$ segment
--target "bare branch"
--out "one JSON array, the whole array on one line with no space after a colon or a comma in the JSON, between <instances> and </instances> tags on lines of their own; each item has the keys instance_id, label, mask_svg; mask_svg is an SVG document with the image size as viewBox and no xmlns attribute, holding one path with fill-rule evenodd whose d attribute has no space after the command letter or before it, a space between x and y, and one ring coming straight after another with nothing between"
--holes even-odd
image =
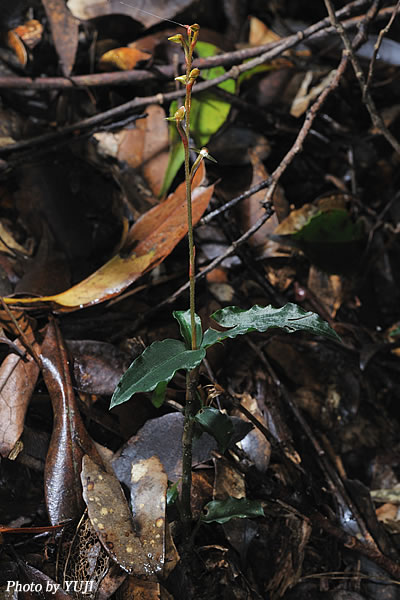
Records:
<instances>
[{"instance_id":1,"label":"bare branch","mask_svg":"<svg viewBox=\"0 0 400 600\"><path fill-rule=\"evenodd\" d=\"M385 138L395 151L400 156L400 144L391 133L386 126L382 118L379 114L371 95L367 87L365 77L359 61L356 56L350 40L347 33L335 14L331 0L324 0L332 24L336 29L343 42L345 49L350 59L363 96L364 103L370 115L373 124L377 129Z\"/></svg>"}]
</instances>

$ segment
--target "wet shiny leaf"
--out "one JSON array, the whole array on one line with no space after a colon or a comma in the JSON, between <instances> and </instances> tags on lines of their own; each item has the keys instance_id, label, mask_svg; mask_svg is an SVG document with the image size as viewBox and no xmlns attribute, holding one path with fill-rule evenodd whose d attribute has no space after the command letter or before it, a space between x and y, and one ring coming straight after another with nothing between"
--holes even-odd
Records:
<instances>
[{"instance_id":1,"label":"wet shiny leaf","mask_svg":"<svg viewBox=\"0 0 400 600\"><path fill-rule=\"evenodd\" d=\"M233 518L252 518L262 516L264 516L264 511L261 502L244 498L239 499L231 497L225 500L209 502L205 507L206 513L201 519L205 522L211 522L215 521L219 523L224 523Z\"/></svg>"},{"instance_id":2,"label":"wet shiny leaf","mask_svg":"<svg viewBox=\"0 0 400 600\"><path fill-rule=\"evenodd\" d=\"M188 371L199 365L205 356L205 351L202 347L198 350L187 350L185 344L178 340L166 339L162 341L157 341L152 344L136 359L122 377L112 397L110 407L111 408L129 400L136 393L153 391L161 383L170 381L178 370L183 369Z\"/></svg>"},{"instance_id":3,"label":"wet shiny leaf","mask_svg":"<svg viewBox=\"0 0 400 600\"><path fill-rule=\"evenodd\" d=\"M48 326L46 336L43 343L41 356L43 377L51 398L53 409L53 431L46 460L45 471L45 494L47 509L51 523L56 524L71 519L80 517L84 508L80 479L82 455L89 453L98 463L102 464L100 457L84 426L78 409L69 369L69 363L65 346L59 329L55 321L51 321Z\"/></svg>"},{"instance_id":4,"label":"wet shiny leaf","mask_svg":"<svg viewBox=\"0 0 400 600\"><path fill-rule=\"evenodd\" d=\"M333 329L315 313L309 312L294 304L288 302L283 308L274 308L270 305L265 307L255 306L248 310L235 307L226 307L215 312L212 317L218 324L231 329L221 332L209 328L204 334L202 345L206 348L227 338L232 338L253 331L263 332L273 328L280 328L289 333L297 331L304 331L318 335L322 335L336 341L340 341L339 337Z\"/></svg>"}]
</instances>

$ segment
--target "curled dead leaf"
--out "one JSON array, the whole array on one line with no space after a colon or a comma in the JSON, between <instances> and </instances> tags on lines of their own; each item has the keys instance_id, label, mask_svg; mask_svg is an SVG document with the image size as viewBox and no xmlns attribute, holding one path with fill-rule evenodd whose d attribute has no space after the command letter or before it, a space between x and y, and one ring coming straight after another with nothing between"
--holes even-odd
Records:
<instances>
[{"instance_id":1,"label":"curled dead leaf","mask_svg":"<svg viewBox=\"0 0 400 600\"><path fill-rule=\"evenodd\" d=\"M135 68L139 63L150 59L151 55L145 52L140 51L139 49L126 47L121 47L110 50L102 55L99 62L99 66L104 70L114 69L115 68L121 70L130 70Z\"/></svg>"},{"instance_id":2,"label":"curled dead leaf","mask_svg":"<svg viewBox=\"0 0 400 600\"><path fill-rule=\"evenodd\" d=\"M105 301L119 294L146 272L160 264L172 251L187 233L187 218L184 182L165 201L151 209L146 213L134 224L129 233L124 247L121 252L113 257L99 269L84 280L64 292L50 296L46 296L35 298L4 298L6 304L34 304L48 302L54 305L55 311L64 312L76 310ZM203 187L201 184L205 177L205 168L202 163L193 180L192 205L193 224L197 223L206 209L212 196L214 186Z\"/></svg>"}]
</instances>

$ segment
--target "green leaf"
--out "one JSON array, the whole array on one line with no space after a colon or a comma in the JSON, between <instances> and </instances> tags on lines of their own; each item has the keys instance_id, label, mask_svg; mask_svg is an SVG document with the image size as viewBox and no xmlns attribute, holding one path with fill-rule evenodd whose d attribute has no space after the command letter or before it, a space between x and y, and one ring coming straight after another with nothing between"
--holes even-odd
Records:
<instances>
[{"instance_id":1,"label":"green leaf","mask_svg":"<svg viewBox=\"0 0 400 600\"><path fill-rule=\"evenodd\" d=\"M179 481L171 485L171 482L168 482L168 486L166 494L166 499L167 505L168 507L174 504L178 498L179 496L178 487Z\"/></svg>"},{"instance_id":2,"label":"green leaf","mask_svg":"<svg viewBox=\"0 0 400 600\"><path fill-rule=\"evenodd\" d=\"M129 400L135 393L152 391L162 382L168 383L179 369L191 370L200 364L205 355L204 347L194 351L186 349L185 344L179 340L168 339L161 341L157 341L150 345L130 366L121 379L112 397L111 401L110 408L125 402Z\"/></svg>"},{"instance_id":3,"label":"green leaf","mask_svg":"<svg viewBox=\"0 0 400 600\"><path fill-rule=\"evenodd\" d=\"M157 384L157 385L154 391L151 399L152 403L156 408L160 408L164 402L165 398L165 394L168 383L167 381L162 381Z\"/></svg>"},{"instance_id":4,"label":"green leaf","mask_svg":"<svg viewBox=\"0 0 400 600\"><path fill-rule=\"evenodd\" d=\"M237 499L238 498L229 497L228 499L220 501L211 501L205 506L206 514L201 518L205 522L211 522L215 521L219 523L224 523L233 518L248 518L264 516L264 511L261 502L254 500L249 500L245 498Z\"/></svg>"},{"instance_id":5,"label":"green leaf","mask_svg":"<svg viewBox=\"0 0 400 600\"><path fill-rule=\"evenodd\" d=\"M331 243L340 244L362 239L365 234L362 221L358 221L354 222L347 210L340 208L329 209L331 210L320 211L309 219L309 220L300 230L293 234L293 238L298 241L324 244Z\"/></svg>"},{"instance_id":6,"label":"green leaf","mask_svg":"<svg viewBox=\"0 0 400 600\"><path fill-rule=\"evenodd\" d=\"M221 99L211 92L206 91L195 95L192 99L190 122L191 134L198 147L205 147L211 136L215 134L225 122L231 109L230 103ZM175 123L171 122L169 126L170 150L168 166L160 194L160 198L167 193L177 173L184 161L184 151L181 139L177 131ZM217 55L220 50L217 46L203 42L196 42L196 52L200 58ZM210 80L227 72L221 65L210 69L201 69L201 78ZM218 87L235 94L236 83L232 78L220 83ZM170 106L169 114L172 118L178 107L177 101L173 101Z\"/></svg>"},{"instance_id":7,"label":"green leaf","mask_svg":"<svg viewBox=\"0 0 400 600\"><path fill-rule=\"evenodd\" d=\"M324 336L336 341L341 341L339 337L331 327L315 313L308 312L293 303L289 303L278 309L271 306L262 307L257 305L247 310L232 306L224 308L215 312L211 317L220 325L231 329L221 332L211 329L206 330L203 337L202 347L206 348L227 338L234 338L239 335L254 331L264 332L271 328L280 328L289 333L297 331L307 331L314 334Z\"/></svg>"},{"instance_id":8,"label":"green leaf","mask_svg":"<svg viewBox=\"0 0 400 600\"><path fill-rule=\"evenodd\" d=\"M178 321L181 335L185 342L187 349L192 349L192 343L191 320L190 309L185 311L174 311L173 314L174 318ZM196 334L196 338L197 346L201 346L202 336L202 329L200 317L196 313L195 318Z\"/></svg>"},{"instance_id":9,"label":"green leaf","mask_svg":"<svg viewBox=\"0 0 400 600\"><path fill-rule=\"evenodd\" d=\"M220 98L211 92L206 91L198 94L193 98L191 112L191 131L198 147L205 146L208 142L212 135L216 133L225 122L229 114L231 107L230 103ZM196 52L200 58L213 56L219 53L220 49L213 44L202 42L198 42L196 46ZM201 77L206 80L211 80L222 75L227 71L221 66L201 70ZM233 94L236 89L236 84L233 79L229 79L217 86Z\"/></svg>"},{"instance_id":10,"label":"green leaf","mask_svg":"<svg viewBox=\"0 0 400 600\"><path fill-rule=\"evenodd\" d=\"M180 137L177 130L175 122L169 124L169 142L170 146L168 163L162 187L159 194L159 197L163 197L169 190L176 175L184 161L184 148ZM177 109L178 105L176 101L171 103L169 112L170 116L174 115Z\"/></svg>"},{"instance_id":11,"label":"green leaf","mask_svg":"<svg viewBox=\"0 0 400 600\"><path fill-rule=\"evenodd\" d=\"M230 417L211 407L207 407L200 410L195 416L195 420L204 430L215 438L218 443L219 449L221 453L224 453L229 446L234 430L234 425Z\"/></svg>"}]
</instances>

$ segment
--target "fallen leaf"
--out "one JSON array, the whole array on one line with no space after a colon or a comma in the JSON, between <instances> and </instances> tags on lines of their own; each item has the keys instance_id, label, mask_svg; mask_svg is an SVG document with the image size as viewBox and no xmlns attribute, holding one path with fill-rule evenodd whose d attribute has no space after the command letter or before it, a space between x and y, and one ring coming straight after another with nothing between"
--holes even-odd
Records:
<instances>
[{"instance_id":1,"label":"fallen leaf","mask_svg":"<svg viewBox=\"0 0 400 600\"><path fill-rule=\"evenodd\" d=\"M157 456L161 461L170 481L174 482L178 481L182 473L182 449L183 415L179 413L171 413L160 417L149 420L116 454L112 464L113 468L117 475L119 480L129 487L131 483L131 464L136 463L143 459ZM216 442L207 434L203 434L200 438L196 439L193 446L193 465L201 463L211 458L211 451L216 448Z\"/></svg>"},{"instance_id":2,"label":"fallen leaf","mask_svg":"<svg viewBox=\"0 0 400 600\"><path fill-rule=\"evenodd\" d=\"M268 236L273 233L279 223L288 213L288 204L281 186L278 186L273 196L274 213L251 237L249 241L252 246L256 248L258 252L262 253L263 257L280 256L283 254L278 250L279 245L275 242L269 239ZM252 227L265 212L265 209L262 204L265 199L265 190L261 190L248 198L241 203L240 207L242 226L245 231ZM268 174L262 161L256 150L250 149L248 151L253 170L251 186L255 186L268 178Z\"/></svg>"},{"instance_id":3,"label":"fallen leaf","mask_svg":"<svg viewBox=\"0 0 400 600\"><path fill-rule=\"evenodd\" d=\"M110 50L102 55L99 62L99 66L103 69L107 70L111 69L128 70L134 69L139 63L150 59L151 55L134 48L125 47L121 47Z\"/></svg>"},{"instance_id":4,"label":"fallen leaf","mask_svg":"<svg viewBox=\"0 0 400 600\"><path fill-rule=\"evenodd\" d=\"M25 358L11 352L4 360L0 368L0 453L2 457L7 457L21 436L24 424L25 416L32 394L34 390L39 372L39 367L32 356L26 351L24 345L17 339L15 344ZM40 354L40 345L36 342L34 333L28 321L26 322L25 336L36 352Z\"/></svg>"},{"instance_id":5,"label":"fallen leaf","mask_svg":"<svg viewBox=\"0 0 400 600\"><path fill-rule=\"evenodd\" d=\"M135 4L121 3L120 0L99 0L95 2L92 0L69 0L67 4L72 13L79 19L90 19L104 15L117 14L123 14L128 15L148 28L166 19L170 19L192 4L193 0L176 0L173 2L164 2L160 3L159 0L135 0Z\"/></svg>"},{"instance_id":6,"label":"fallen leaf","mask_svg":"<svg viewBox=\"0 0 400 600\"><path fill-rule=\"evenodd\" d=\"M42 24L36 19L32 19L27 21L23 24L18 26L13 30L22 40L27 47L31 49L33 48L41 41L44 28Z\"/></svg>"},{"instance_id":7,"label":"fallen leaf","mask_svg":"<svg viewBox=\"0 0 400 600\"><path fill-rule=\"evenodd\" d=\"M55 309L60 312L72 311L102 302L119 294L146 272L160 264L172 251L178 243L187 233L187 218L184 182L164 202L150 210L135 223L129 232L126 243L121 252L112 258L103 266L81 282L62 293L51 296L45 296L37 298L7 298L3 300L9 304L21 303L26 304L49 302L55 305ZM196 173L193 184L192 203L193 224L197 223L206 209L212 196L214 186L202 187L201 183L205 176L205 169L204 164Z\"/></svg>"},{"instance_id":8,"label":"fallen leaf","mask_svg":"<svg viewBox=\"0 0 400 600\"><path fill-rule=\"evenodd\" d=\"M89 453L98 463L103 464L94 444L83 424L78 408L69 370L69 364L66 348L56 322L52 320L48 325L41 355L43 377L52 401L53 413L53 430L46 459L45 470L45 496L47 509L51 523L56 524L71 519L79 518L83 514L84 507L80 482L81 462L84 454Z\"/></svg>"},{"instance_id":9,"label":"fallen leaf","mask_svg":"<svg viewBox=\"0 0 400 600\"><path fill-rule=\"evenodd\" d=\"M28 55L24 44L18 34L14 30L10 30L7 34L7 43L8 47L12 49L21 65L24 67L26 66L28 59Z\"/></svg>"},{"instance_id":10,"label":"fallen leaf","mask_svg":"<svg viewBox=\"0 0 400 600\"><path fill-rule=\"evenodd\" d=\"M131 505L136 529L140 532L140 537L144 552L150 558L155 571L161 573L164 568L165 559L166 527L166 495L168 479L160 459L155 456L131 464L131 484L130 488L131 498Z\"/></svg>"},{"instance_id":11,"label":"fallen leaf","mask_svg":"<svg viewBox=\"0 0 400 600\"><path fill-rule=\"evenodd\" d=\"M335 318L337 312L341 306L350 288L350 284L343 276L337 275L329 275L312 264L309 271L307 286L310 291L319 301L325 308L332 318Z\"/></svg>"},{"instance_id":12,"label":"fallen leaf","mask_svg":"<svg viewBox=\"0 0 400 600\"><path fill-rule=\"evenodd\" d=\"M34 590L42 590L37 596L47 600L71 600L74 598L64 590L52 579L41 571L22 561L18 561L20 575L22 584L32 585Z\"/></svg>"},{"instance_id":13,"label":"fallen leaf","mask_svg":"<svg viewBox=\"0 0 400 600\"><path fill-rule=\"evenodd\" d=\"M118 591L118 596L119 600L173 600L173 598L164 587L162 587L159 583L140 580L132 576L131 576L126 579L124 583Z\"/></svg>"},{"instance_id":14,"label":"fallen leaf","mask_svg":"<svg viewBox=\"0 0 400 600\"><path fill-rule=\"evenodd\" d=\"M238 499L246 497L246 489L244 475L238 471L225 457L221 456L218 459L214 458L215 472L213 499L216 500L224 500L230 497L236 498Z\"/></svg>"},{"instance_id":15,"label":"fallen leaf","mask_svg":"<svg viewBox=\"0 0 400 600\"><path fill-rule=\"evenodd\" d=\"M86 393L100 395L112 395L120 379L129 366L132 361L128 353L123 352L111 344L94 340L70 340L65 342L73 357L73 369L75 382L78 389Z\"/></svg>"},{"instance_id":16,"label":"fallen leaf","mask_svg":"<svg viewBox=\"0 0 400 600\"><path fill-rule=\"evenodd\" d=\"M63 75L67 77L70 75L75 61L75 57L78 45L78 21L73 16L67 7L64 0L41 0L50 24L53 41L58 54Z\"/></svg>"},{"instance_id":17,"label":"fallen leaf","mask_svg":"<svg viewBox=\"0 0 400 600\"><path fill-rule=\"evenodd\" d=\"M280 40L280 36L273 32L270 28L266 26L264 22L257 18L253 16L250 17L249 42L250 46L256 46L276 42Z\"/></svg>"},{"instance_id":18,"label":"fallen leaf","mask_svg":"<svg viewBox=\"0 0 400 600\"><path fill-rule=\"evenodd\" d=\"M1 221L0 224L0 252L8 254L12 256L21 255L25 257L29 256L30 252L28 251L16 241L12 234L5 226Z\"/></svg>"},{"instance_id":19,"label":"fallen leaf","mask_svg":"<svg viewBox=\"0 0 400 600\"><path fill-rule=\"evenodd\" d=\"M152 553L145 550L140 529L135 527L129 507L120 484L115 476L106 472L85 454L82 463L82 470L81 477L83 489L83 496L88 509L88 514L92 525L106 551L119 566L128 573L139 577L156 581L157 575L162 569L157 560L153 557Z\"/></svg>"},{"instance_id":20,"label":"fallen leaf","mask_svg":"<svg viewBox=\"0 0 400 600\"><path fill-rule=\"evenodd\" d=\"M300 117L308 108L311 102L321 94L332 82L337 73L335 69L329 72L318 84L310 89L309 88L313 78L313 72L309 71L306 73L298 91L292 103L290 110L290 114L294 117Z\"/></svg>"},{"instance_id":21,"label":"fallen leaf","mask_svg":"<svg viewBox=\"0 0 400 600\"><path fill-rule=\"evenodd\" d=\"M271 453L271 447L270 443L262 432L258 427L254 426L254 429L251 431L241 440L240 445L245 453L254 464L259 471L263 473L267 471L269 465ZM267 429L269 424L268 424L258 406L257 400L247 393L241 394L240 403ZM247 421L247 418L237 410L233 413Z\"/></svg>"},{"instance_id":22,"label":"fallen leaf","mask_svg":"<svg viewBox=\"0 0 400 600\"><path fill-rule=\"evenodd\" d=\"M165 173L168 164L169 156L168 123L165 119L165 111L158 105L150 105L146 107L147 118L138 120L135 128L126 129L121 132L117 155L118 160L125 162L131 167L140 170L154 197L157 198L160 194Z\"/></svg>"}]
</instances>

